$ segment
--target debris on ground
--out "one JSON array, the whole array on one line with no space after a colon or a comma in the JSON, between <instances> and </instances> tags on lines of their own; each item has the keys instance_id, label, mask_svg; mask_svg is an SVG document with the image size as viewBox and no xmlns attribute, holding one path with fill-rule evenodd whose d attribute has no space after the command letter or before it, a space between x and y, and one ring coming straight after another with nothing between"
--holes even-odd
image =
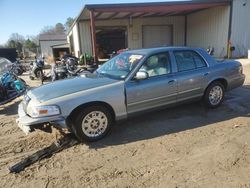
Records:
<instances>
[{"instance_id":1,"label":"debris on ground","mask_svg":"<svg viewBox=\"0 0 250 188\"><path fill-rule=\"evenodd\" d=\"M236 128L240 127L237 123L236 125L235 123L234 128Z\"/></svg>"},{"instance_id":2,"label":"debris on ground","mask_svg":"<svg viewBox=\"0 0 250 188\"><path fill-rule=\"evenodd\" d=\"M53 154L73 146L79 143L79 142L75 137L73 134L66 134L65 136L57 140L52 144L50 146L43 149L31 155L19 162L13 166L9 168L10 173L18 173L22 171L27 167L36 162L48 157L51 157Z\"/></svg>"}]
</instances>

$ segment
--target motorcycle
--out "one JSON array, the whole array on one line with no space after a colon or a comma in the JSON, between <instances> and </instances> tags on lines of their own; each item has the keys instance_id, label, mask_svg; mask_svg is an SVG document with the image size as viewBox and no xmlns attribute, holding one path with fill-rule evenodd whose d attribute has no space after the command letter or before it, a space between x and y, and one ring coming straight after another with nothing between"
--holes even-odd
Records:
<instances>
[{"instance_id":1,"label":"motorcycle","mask_svg":"<svg viewBox=\"0 0 250 188\"><path fill-rule=\"evenodd\" d=\"M9 70L13 72L17 75L18 75L18 76L23 74L26 70L25 69L21 64L19 61L16 61L12 63L12 62L5 58L1 58L3 62L4 61L5 61L7 62L6 66L7 70Z\"/></svg>"},{"instance_id":2,"label":"motorcycle","mask_svg":"<svg viewBox=\"0 0 250 188\"><path fill-rule=\"evenodd\" d=\"M213 56L214 54L214 48L212 47L208 47L210 48L206 48L208 49L206 50L209 55Z\"/></svg>"},{"instance_id":3,"label":"motorcycle","mask_svg":"<svg viewBox=\"0 0 250 188\"><path fill-rule=\"evenodd\" d=\"M43 78L42 82L47 81L54 81L63 79L77 76L81 73L83 73L84 69L78 68L77 67L77 63L76 59L72 58L68 58L65 60L66 59L62 59L60 64L54 64L51 66L51 70L49 74L43 76Z\"/></svg>"},{"instance_id":4,"label":"motorcycle","mask_svg":"<svg viewBox=\"0 0 250 188\"><path fill-rule=\"evenodd\" d=\"M43 74L44 62L44 58L40 58L42 59L36 59L34 63L33 61L30 65L30 76L29 76L31 80L32 80L36 79L34 78L42 80L44 75Z\"/></svg>"},{"instance_id":5,"label":"motorcycle","mask_svg":"<svg viewBox=\"0 0 250 188\"><path fill-rule=\"evenodd\" d=\"M23 74L25 71L26 73L26 69L21 65L19 61L15 61L17 62L12 63L9 68L9 69L17 75L19 76Z\"/></svg>"},{"instance_id":6,"label":"motorcycle","mask_svg":"<svg viewBox=\"0 0 250 188\"><path fill-rule=\"evenodd\" d=\"M1 65L5 64L6 69L0 69L0 105L6 104L17 97L21 96L26 90L27 88L25 81L18 77L13 71L8 69L9 64L8 63L10 62L1 62L0 60Z\"/></svg>"}]
</instances>

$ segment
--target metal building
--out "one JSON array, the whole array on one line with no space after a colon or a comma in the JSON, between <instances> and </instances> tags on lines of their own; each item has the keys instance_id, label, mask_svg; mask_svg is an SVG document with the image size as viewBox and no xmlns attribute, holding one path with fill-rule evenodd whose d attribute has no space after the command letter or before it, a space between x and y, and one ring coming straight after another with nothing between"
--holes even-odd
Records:
<instances>
[{"instance_id":1,"label":"metal building","mask_svg":"<svg viewBox=\"0 0 250 188\"><path fill-rule=\"evenodd\" d=\"M52 57L54 56L53 51L53 46L59 45L63 45L67 43L67 36L63 34L62 35L56 34L42 34L40 35L39 36L39 43L41 54L42 56L47 58Z\"/></svg>"},{"instance_id":2,"label":"metal building","mask_svg":"<svg viewBox=\"0 0 250 188\"><path fill-rule=\"evenodd\" d=\"M148 3L116 4L86 5L80 13L70 30L67 37L72 51L78 56L84 53L93 54L96 59L108 57L111 52L124 48L131 49L173 45L178 46L186 46L207 48L212 46L215 50L215 57L226 57L229 55L234 57L247 56L247 51L250 47L250 0L194 0L192 1L175 1ZM232 52L229 50L232 45L236 49Z\"/></svg>"}]
</instances>

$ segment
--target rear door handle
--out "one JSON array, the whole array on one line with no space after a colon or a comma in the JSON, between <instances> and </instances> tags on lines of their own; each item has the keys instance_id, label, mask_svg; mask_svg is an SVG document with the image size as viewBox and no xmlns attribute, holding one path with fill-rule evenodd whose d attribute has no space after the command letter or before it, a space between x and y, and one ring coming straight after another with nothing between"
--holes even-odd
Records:
<instances>
[{"instance_id":1,"label":"rear door handle","mask_svg":"<svg viewBox=\"0 0 250 188\"><path fill-rule=\"evenodd\" d=\"M174 79L172 80L171 80L167 83L172 84L177 81Z\"/></svg>"},{"instance_id":2,"label":"rear door handle","mask_svg":"<svg viewBox=\"0 0 250 188\"><path fill-rule=\"evenodd\" d=\"M210 72L206 72L205 74L204 72L204 76L206 76L210 74Z\"/></svg>"}]
</instances>

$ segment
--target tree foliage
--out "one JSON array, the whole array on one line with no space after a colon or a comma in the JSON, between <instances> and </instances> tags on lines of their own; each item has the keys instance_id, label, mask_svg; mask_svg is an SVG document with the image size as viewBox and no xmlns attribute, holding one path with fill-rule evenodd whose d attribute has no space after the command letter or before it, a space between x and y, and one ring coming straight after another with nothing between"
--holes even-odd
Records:
<instances>
[{"instance_id":1,"label":"tree foliage","mask_svg":"<svg viewBox=\"0 0 250 188\"><path fill-rule=\"evenodd\" d=\"M40 34L56 34L53 26L45 26L40 32Z\"/></svg>"},{"instance_id":2,"label":"tree foliage","mask_svg":"<svg viewBox=\"0 0 250 188\"><path fill-rule=\"evenodd\" d=\"M65 34L65 28L63 24L61 23L57 23L55 26L55 30L56 34Z\"/></svg>"},{"instance_id":3,"label":"tree foliage","mask_svg":"<svg viewBox=\"0 0 250 188\"><path fill-rule=\"evenodd\" d=\"M65 23L66 32L67 31L68 31L73 24L74 22L74 18L70 17L68 17Z\"/></svg>"},{"instance_id":4,"label":"tree foliage","mask_svg":"<svg viewBox=\"0 0 250 188\"><path fill-rule=\"evenodd\" d=\"M36 36L28 36L26 40L25 41L25 37L17 33L14 33L10 35L9 39L6 44L5 47L12 48L16 48L19 53L21 53L23 50L23 48L27 49L33 52L36 52L37 46Z\"/></svg>"},{"instance_id":5,"label":"tree foliage","mask_svg":"<svg viewBox=\"0 0 250 188\"><path fill-rule=\"evenodd\" d=\"M23 52L23 48L29 49L30 51L35 52L39 44L39 35L33 36L28 36L24 37L24 36L17 33L12 33L9 38L6 44L4 45L0 45L0 47L16 48L19 53ZM56 26L45 26L40 32L40 34L65 34L70 28L74 22L74 19L70 17L68 17L65 23L66 24L58 23L54 25Z\"/></svg>"},{"instance_id":6,"label":"tree foliage","mask_svg":"<svg viewBox=\"0 0 250 188\"><path fill-rule=\"evenodd\" d=\"M28 38L25 42L25 46L24 44L25 48L26 48L35 53L37 50L37 44L33 41Z\"/></svg>"},{"instance_id":7,"label":"tree foliage","mask_svg":"<svg viewBox=\"0 0 250 188\"><path fill-rule=\"evenodd\" d=\"M58 23L54 26L46 26L41 30L40 34L65 34L65 28L63 24L62 23Z\"/></svg>"},{"instance_id":8,"label":"tree foliage","mask_svg":"<svg viewBox=\"0 0 250 188\"><path fill-rule=\"evenodd\" d=\"M6 47L11 48L15 48L19 51L17 52L21 52L24 44L25 43L25 39L24 36L21 35L17 33L12 33L10 36L8 41L7 42Z\"/></svg>"}]
</instances>

